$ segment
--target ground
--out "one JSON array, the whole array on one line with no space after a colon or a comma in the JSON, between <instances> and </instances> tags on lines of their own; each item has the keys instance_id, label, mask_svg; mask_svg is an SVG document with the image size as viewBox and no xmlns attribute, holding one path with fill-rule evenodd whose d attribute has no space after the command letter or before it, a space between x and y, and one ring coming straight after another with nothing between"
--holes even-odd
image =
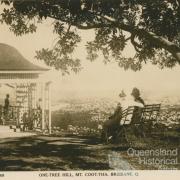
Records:
<instances>
[{"instance_id":1,"label":"ground","mask_svg":"<svg viewBox=\"0 0 180 180\"><path fill-rule=\"evenodd\" d=\"M105 145L101 143L99 137L83 137L71 135L54 136L36 135L30 136L8 137L0 138L0 171L13 171L54 170L112 170L116 169L120 170L135 169L154 169L154 167L143 165L139 163L136 157L131 157L127 155L127 149L131 146L123 145ZM153 147L167 147L168 142L159 144L153 142ZM148 148L146 143L145 145L142 140L135 148ZM171 147L173 148L176 147L177 143Z\"/></svg>"}]
</instances>

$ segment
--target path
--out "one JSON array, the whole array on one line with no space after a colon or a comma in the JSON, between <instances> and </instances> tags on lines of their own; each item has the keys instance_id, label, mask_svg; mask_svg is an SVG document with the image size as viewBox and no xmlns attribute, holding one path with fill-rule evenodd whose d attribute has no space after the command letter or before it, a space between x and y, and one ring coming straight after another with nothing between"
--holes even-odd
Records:
<instances>
[{"instance_id":1,"label":"path","mask_svg":"<svg viewBox=\"0 0 180 180\"><path fill-rule=\"evenodd\" d=\"M111 148L100 143L97 138L89 138L72 136L60 137L38 136L13 137L0 138L0 170L18 170L22 171L27 170L104 170L117 169L121 170L126 169L134 169L128 162L127 160L123 159L123 152L122 155L116 153L115 149ZM125 148L120 151L124 152Z\"/></svg>"}]
</instances>

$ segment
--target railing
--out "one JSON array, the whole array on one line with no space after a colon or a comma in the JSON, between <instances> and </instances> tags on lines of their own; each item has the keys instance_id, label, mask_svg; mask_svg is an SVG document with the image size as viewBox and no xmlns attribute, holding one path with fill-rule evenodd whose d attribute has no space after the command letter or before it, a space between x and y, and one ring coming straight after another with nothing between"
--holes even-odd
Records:
<instances>
[{"instance_id":1,"label":"railing","mask_svg":"<svg viewBox=\"0 0 180 180\"><path fill-rule=\"evenodd\" d=\"M42 125L42 110L40 109L30 109L27 107L15 106L11 106L7 108L7 109L2 106L0 106L0 124L5 125L14 125L19 127L25 130L41 129Z\"/></svg>"},{"instance_id":2,"label":"railing","mask_svg":"<svg viewBox=\"0 0 180 180\"><path fill-rule=\"evenodd\" d=\"M17 125L18 123L19 118L20 114L20 110L21 108L17 106L10 106L7 108L2 107L4 106L0 106L0 124L7 125L11 124L12 125Z\"/></svg>"},{"instance_id":3,"label":"railing","mask_svg":"<svg viewBox=\"0 0 180 180\"><path fill-rule=\"evenodd\" d=\"M30 122L31 122L34 129L41 129L42 127L42 110L40 109L32 109L30 114L29 117Z\"/></svg>"}]
</instances>

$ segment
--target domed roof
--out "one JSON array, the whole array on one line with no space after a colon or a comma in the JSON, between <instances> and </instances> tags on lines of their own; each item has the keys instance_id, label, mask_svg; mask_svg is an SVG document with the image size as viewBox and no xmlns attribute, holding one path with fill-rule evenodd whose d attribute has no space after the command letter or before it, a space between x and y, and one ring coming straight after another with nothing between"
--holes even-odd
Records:
<instances>
[{"instance_id":1,"label":"domed roof","mask_svg":"<svg viewBox=\"0 0 180 180\"><path fill-rule=\"evenodd\" d=\"M18 50L11 46L6 44L0 43L0 71L44 71L48 70L48 69L41 67L38 66L30 62L25 58L22 56Z\"/></svg>"}]
</instances>

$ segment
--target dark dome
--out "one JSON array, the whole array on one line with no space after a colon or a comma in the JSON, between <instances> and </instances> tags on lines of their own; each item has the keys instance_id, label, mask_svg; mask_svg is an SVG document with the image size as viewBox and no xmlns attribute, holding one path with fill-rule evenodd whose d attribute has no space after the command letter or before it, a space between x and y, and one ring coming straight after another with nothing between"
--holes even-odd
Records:
<instances>
[{"instance_id":1,"label":"dark dome","mask_svg":"<svg viewBox=\"0 0 180 180\"><path fill-rule=\"evenodd\" d=\"M44 71L48 70L48 69L41 67L38 66L30 62L22 56L18 50L13 47L6 44L0 43L0 71Z\"/></svg>"}]
</instances>

